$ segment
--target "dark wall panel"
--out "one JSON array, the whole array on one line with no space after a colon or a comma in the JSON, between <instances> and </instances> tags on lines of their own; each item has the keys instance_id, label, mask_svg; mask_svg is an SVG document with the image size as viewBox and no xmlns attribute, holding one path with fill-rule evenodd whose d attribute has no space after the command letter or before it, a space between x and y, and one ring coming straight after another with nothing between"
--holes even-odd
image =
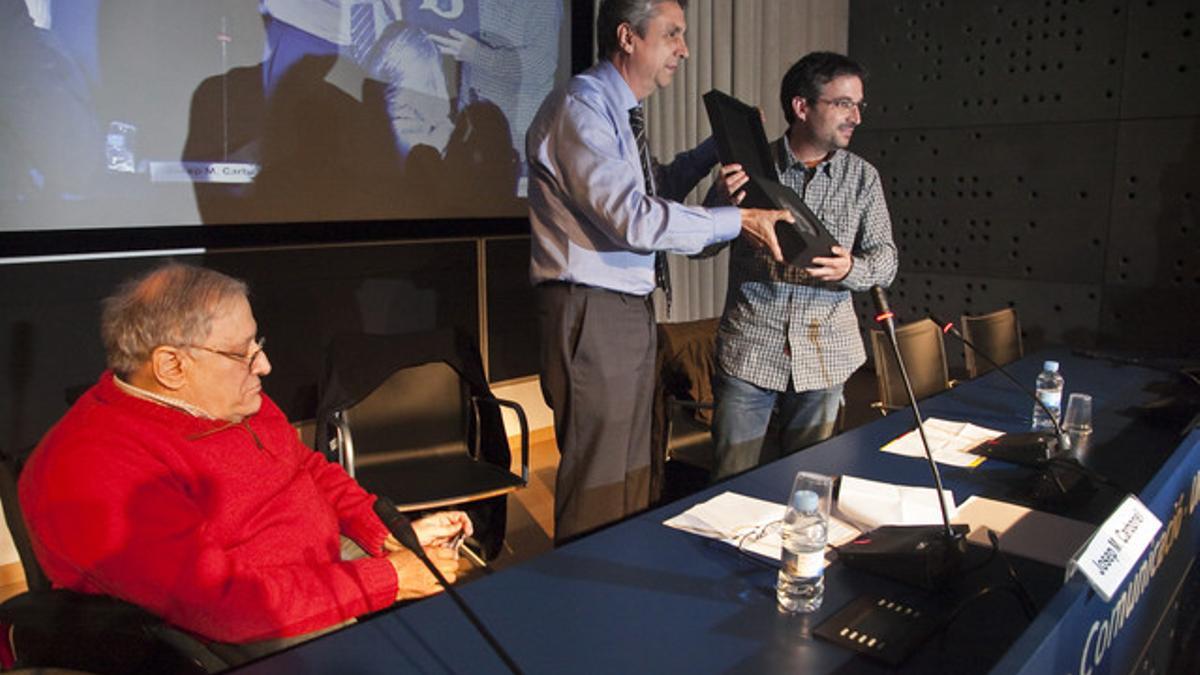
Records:
<instances>
[{"instance_id":1,"label":"dark wall panel","mask_svg":"<svg viewBox=\"0 0 1200 675\"><path fill-rule=\"evenodd\" d=\"M260 333L269 337L268 353L277 365L265 384L267 390L293 418L308 418L316 411L316 388L325 347L337 332L361 332L392 335L454 325L473 335L477 333L477 291L473 272L476 262L475 242L422 243L209 254L203 263L246 280L251 285L253 305L260 324Z\"/></svg>"},{"instance_id":2,"label":"dark wall panel","mask_svg":"<svg viewBox=\"0 0 1200 675\"><path fill-rule=\"evenodd\" d=\"M911 0L902 2L852 1L850 53L870 68L871 123L890 128L906 128L970 124L1033 122L1113 118L1118 110L1127 10L1123 2L967 2L951 0Z\"/></svg>"},{"instance_id":3,"label":"dark wall panel","mask_svg":"<svg viewBox=\"0 0 1200 675\"><path fill-rule=\"evenodd\" d=\"M540 343L534 291L529 281L529 237L489 240L487 244L487 294L489 375L493 382L536 374L539 366L538 347Z\"/></svg>"},{"instance_id":4,"label":"dark wall panel","mask_svg":"<svg viewBox=\"0 0 1200 675\"><path fill-rule=\"evenodd\" d=\"M474 335L477 324L477 295L473 271L477 267L474 241L265 251L219 252L179 259L208 266L247 280L261 335L268 336L267 350L274 370L264 381L265 390L295 419L309 418L315 412L317 382L325 346L338 331L361 330L373 333L401 333L456 325ZM98 330L99 304L121 281L163 261L157 257L113 260L0 266L0 374L5 387L0 402L0 449L22 449L34 443L67 408L64 391L94 382L105 363Z\"/></svg>"},{"instance_id":5,"label":"dark wall panel","mask_svg":"<svg viewBox=\"0 0 1200 675\"><path fill-rule=\"evenodd\" d=\"M854 149L872 160L882 175L902 257L902 268L907 271L996 276L1053 281L1100 281L1104 264L1102 242L1107 226L1111 166L1114 154L1115 123L1092 123L998 126L912 130L881 130L869 122L856 135ZM1064 245L1070 245L1071 255L1064 255Z\"/></svg>"},{"instance_id":6,"label":"dark wall panel","mask_svg":"<svg viewBox=\"0 0 1200 675\"><path fill-rule=\"evenodd\" d=\"M901 319L918 318L931 310L948 318L1010 306L1017 308L1030 350L1049 343L1145 350L1200 358L1200 261L1200 35L1195 0L982 2L852 0L849 51L873 72L866 91L871 106L852 147L881 170L902 262L893 292ZM869 319L870 307L860 298L859 313Z\"/></svg>"},{"instance_id":7,"label":"dark wall panel","mask_svg":"<svg viewBox=\"0 0 1200 675\"><path fill-rule=\"evenodd\" d=\"M1129 3L1129 20L1120 115L1125 118L1200 115L1200 4L1193 0L1145 0Z\"/></svg>"},{"instance_id":8,"label":"dark wall panel","mask_svg":"<svg viewBox=\"0 0 1200 675\"><path fill-rule=\"evenodd\" d=\"M1111 209L1110 255L1106 266L1105 283L1124 286L1190 289L1200 294L1200 234L1197 230L1200 207L1200 117L1122 122L1119 131Z\"/></svg>"},{"instance_id":9,"label":"dark wall panel","mask_svg":"<svg viewBox=\"0 0 1200 675\"><path fill-rule=\"evenodd\" d=\"M977 276L912 273L905 272L898 276L889 293L892 306L902 324L931 315L960 325L961 314L977 315L1010 306L1016 309L1022 325L1022 338L1026 351L1034 351L1049 344L1067 344L1091 348L1095 343L1095 329L1102 310L1100 285L1094 284L1048 283L1002 278L982 278ZM873 326L874 309L867 295L861 295L855 300L861 326ZM951 368L963 368L962 350L954 340L946 340L947 355Z\"/></svg>"}]
</instances>

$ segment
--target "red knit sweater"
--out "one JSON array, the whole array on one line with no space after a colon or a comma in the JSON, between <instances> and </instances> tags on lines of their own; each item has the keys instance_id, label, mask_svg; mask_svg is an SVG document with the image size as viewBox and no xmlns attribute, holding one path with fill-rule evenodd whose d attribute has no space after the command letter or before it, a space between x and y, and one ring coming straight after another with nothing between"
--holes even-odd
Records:
<instances>
[{"instance_id":1,"label":"red knit sweater","mask_svg":"<svg viewBox=\"0 0 1200 675\"><path fill-rule=\"evenodd\" d=\"M264 395L261 411L241 424L199 419L174 409L123 393L107 371L42 440L20 476L19 497L38 560L56 587L112 595L142 606L176 625L213 640L243 642L304 634L390 605L398 587L393 566L380 556L342 563L339 554L339 532L379 556L387 532L372 510L373 500L340 467L304 446L277 406Z\"/></svg>"}]
</instances>

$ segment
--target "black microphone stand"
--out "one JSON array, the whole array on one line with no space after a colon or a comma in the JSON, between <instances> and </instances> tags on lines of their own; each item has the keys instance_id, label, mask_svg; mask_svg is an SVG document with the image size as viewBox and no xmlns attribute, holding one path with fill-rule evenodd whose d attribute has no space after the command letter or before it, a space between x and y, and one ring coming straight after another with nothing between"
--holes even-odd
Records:
<instances>
[{"instance_id":1,"label":"black microphone stand","mask_svg":"<svg viewBox=\"0 0 1200 675\"><path fill-rule=\"evenodd\" d=\"M891 312L882 288L875 286L871 289L877 312L876 320L883 325L897 362L936 489L937 500L941 512L943 524L939 526L896 525L879 527L838 548L838 558L848 566L863 569L929 589L936 589L959 569L965 549L967 526L952 527L945 503L940 473L932 456L915 396L900 351Z\"/></svg>"},{"instance_id":2,"label":"black microphone stand","mask_svg":"<svg viewBox=\"0 0 1200 675\"><path fill-rule=\"evenodd\" d=\"M420 543L407 517L400 513L393 502L387 497L377 496L373 508L391 534L406 548L413 552L432 574L473 626L488 643L492 649L514 675L521 675L522 671L516 663L499 642L486 627L481 620L465 602L427 555Z\"/></svg>"}]
</instances>

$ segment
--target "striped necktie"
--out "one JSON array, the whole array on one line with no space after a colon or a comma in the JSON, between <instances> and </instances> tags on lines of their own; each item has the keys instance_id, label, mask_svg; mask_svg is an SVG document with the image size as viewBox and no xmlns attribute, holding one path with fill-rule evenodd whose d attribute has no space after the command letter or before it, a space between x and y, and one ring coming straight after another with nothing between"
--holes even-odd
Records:
<instances>
[{"instance_id":1,"label":"striped necktie","mask_svg":"<svg viewBox=\"0 0 1200 675\"><path fill-rule=\"evenodd\" d=\"M351 50L357 63L364 64L369 53L374 44L376 37L376 31L373 2L358 2L350 6L351 36Z\"/></svg>"},{"instance_id":2,"label":"striped necktie","mask_svg":"<svg viewBox=\"0 0 1200 675\"><path fill-rule=\"evenodd\" d=\"M636 142L647 194L652 196L656 195L656 189L646 137L645 128L645 120L643 108L639 105L629 109L629 120ZM655 253L655 276L657 286L663 289L668 314L671 306L671 287L667 260L665 252L659 251Z\"/></svg>"}]
</instances>

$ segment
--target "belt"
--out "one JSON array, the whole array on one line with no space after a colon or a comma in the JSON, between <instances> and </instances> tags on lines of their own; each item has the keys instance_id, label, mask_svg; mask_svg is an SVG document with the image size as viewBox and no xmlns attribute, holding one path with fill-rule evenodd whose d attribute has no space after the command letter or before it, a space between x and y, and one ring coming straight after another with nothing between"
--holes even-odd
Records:
<instances>
[{"instance_id":1,"label":"belt","mask_svg":"<svg viewBox=\"0 0 1200 675\"><path fill-rule=\"evenodd\" d=\"M650 298L651 294L636 294L600 287L560 280L549 280L540 282L536 286L536 288L545 289L560 287L561 288L592 290L601 291L636 300L646 300Z\"/></svg>"}]
</instances>

